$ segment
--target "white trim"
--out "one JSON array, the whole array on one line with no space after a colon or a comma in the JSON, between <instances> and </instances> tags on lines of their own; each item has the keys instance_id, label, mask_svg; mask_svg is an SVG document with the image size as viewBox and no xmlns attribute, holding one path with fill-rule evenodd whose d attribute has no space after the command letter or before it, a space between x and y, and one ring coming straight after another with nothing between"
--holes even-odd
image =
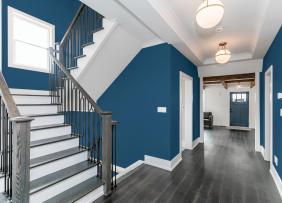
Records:
<instances>
[{"instance_id":1,"label":"white trim","mask_svg":"<svg viewBox=\"0 0 282 203\"><path fill-rule=\"evenodd\" d=\"M203 77L200 77L200 139L201 137L200 142L203 143L204 143L204 123L203 112L204 106L203 93L204 95L203 89L204 91L203 86L204 86L203 83Z\"/></svg>"},{"instance_id":2,"label":"white trim","mask_svg":"<svg viewBox=\"0 0 282 203\"><path fill-rule=\"evenodd\" d=\"M144 157L144 163L148 165L156 167L169 171L173 171L173 170L182 160L182 155L180 152L179 154L175 156L171 161L159 158L146 155Z\"/></svg>"},{"instance_id":3,"label":"white trim","mask_svg":"<svg viewBox=\"0 0 282 203\"><path fill-rule=\"evenodd\" d=\"M265 160L270 161L271 166L272 165L273 159L273 66L271 65L265 73L264 75L265 79L265 96L264 94L265 104L264 108L265 110L265 117L264 121L265 127L265 149L264 156ZM269 100L269 95L271 95L270 102L268 99L267 101L267 97ZM270 81L267 80L267 79L270 75ZM266 91L269 89L271 92ZM266 107L269 107L270 104L270 109ZM267 111L270 110L270 112ZM271 132L270 133L270 134L267 133ZM269 86L270 84L270 87L267 86ZM269 126L266 125L268 124Z\"/></svg>"},{"instance_id":4,"label":"white trim","mask_svg":"<svg viewBox=\"0 0 282 203\"><path fill-rule=\"evenodd\" d=\"M2 14L3 16L2 12L3 14L2 5L2 0L0 2L0 9L1 13L0 18L0 70L2 73L2 67L3 69L2 64Z\"/></svg>"},{"instance_id":5,"label":"white trim","mask_svg":"<svg viewBox=\"0 0 282 203\"><path fill-rule=\"evenodd\" d=\"M192 150L197 147L198 144L203 143L203 141L201 137L198 137L197 139L193 141L193 145Z\"/></svg>"},{"instance_id":6,"label":"white trim","mask_svg":"<svg viewBox=\"0 0 282 203\"><path fill-rule=\"evenodd\" d=\"M181 71L179 71L179 153L186 149L190 149L190 151L193 147L193 87L193 78L187 74ZM188 93L189 95L188 97L190 101L188 102L190 106L186 107L186 104L182 104L183 96L186 97L185 93L184 95L182 94L183 90L182 88L184 88L184 91L187 92L185 88L185 85L186 81L192 82L191 83L191 87L192 91ZM183 111L186 112L185 108L187 108L191 111L188 116L188 120L191 122L189 128L190 126L189 131L191 131L187 133L184 126L182 126L183 120L182 122L183 116ZM185 136L185 143L182 143L182 137ZM186 113L184 113L185 115L185 120L186 118ZM184 135L181 134L184 132ZM186 103L186 102L187 101L183 102ZM183 127L184 129L184 130L182 129Z\"/></svg>"},{"instance_id":7,"label":"white trim","mask_svg":"<svg viewBox=\"0 0 282 203\"><path fill-rule=\"evenodd\" d=\"M89 193L85 196L74 202L77 203L91 203L98 199L99 198L104 195L104 189L103 185L101 186Z\"/></svg>"},{"instance_id":8,"label":"white trim","mask_svg":"<svg viewBox=\"0 0 282 203\"><path fill-rule=\"evenodd\" d=\"M264 147L260 145L258 149L258 152L260 152L264 160L265 158L265 152Z\"/></svg>"},{"instance_id":9,"label":"white trim","mask_svg":"<svg viewBox=\"0 0 282 203\"><path fill-rule=\"evenodd\" d=\"M142 47L142 48L146 48L154 46L165 43L163 40L157 39L156 40L144 43Z\"/></svg>"},{"instance_id":10,"label":"white trim","mask_svg":"<svg viewBox=\"0 0 282 203\"><path fill-rule=\"evenodd\" d=\"M270 165L270 172L277 188L281 198L282 198L282 182L280 177L278 173L273 165Z\"/></svg>"},{"instance_id":11,"label":"white trim","mask_svg":"<svg viewBox=\"0 0 282 203\"><path fill-rule=\"evenodd\" d=\"M40 68L32 66L28 66L21 64L15 64L13 59L14 57L14 45L15 47L14 41L10 36L13 32L13 16L16 15L27 20L27 21L35 23L37 25L47 29L50 31L50 35L48 41L50 41L50 43L49 47L53 47L55 43L55 26L47 22L30 15L14 8L8 6L8 12L7 16L8 20L8 30L7 34L8 40L8 67L34 71L46 73L49 73L49 65L50 61L47 57L47 69Z\"/></svg>"},{"instance_id":12,"label":"white trim","mask_svg":"<svg viewBox=\"0 0 282 203\"><path fill-rule=\"evenodd\" d=\"M118 167L117 165L117 172L118 174L116 178L117 178L117 180L119 179L128 173L132 171L141 165L145 163L143 162L145 161L139 160L137 161L131 165L126 168Z\"/></svg>"},{"instance_id":13,"label":"white trim","mask_svg":"<svg viewBox=\"0 0 282 203\"><path fill-rule=\"evenodd\" d=\"M255 151L259 151L260 145L260 72L256 72L255 75L256 92L255 97L255 106L256 104L255 110L256 108L255 115Z\"/></svg>"}]
</instances>

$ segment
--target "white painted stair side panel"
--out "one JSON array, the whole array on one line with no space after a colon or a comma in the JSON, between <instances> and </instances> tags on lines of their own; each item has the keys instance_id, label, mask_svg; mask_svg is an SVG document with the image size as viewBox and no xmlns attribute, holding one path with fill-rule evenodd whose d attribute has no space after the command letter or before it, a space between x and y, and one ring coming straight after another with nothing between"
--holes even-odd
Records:
<instances>
[{"instance_id":1,"label":"white painted stair side panel","mask_svg":"<svg viewBox=\"0 0 282 203\"><path fill-rule=\"evenodd\" d=\"M102 48L93 56L84 69L85 69L77 78L80 83L90 95L96 101L106 90L127 66L131 61L138 53L142 47L142 43L137 39L124 30L121 26L117 26L113 32L111 33L109 37L105 42Z\"/></svg>"},{"instance_id":2,"label":"white painted stair side panel","mask_svg":"<svg viewBox=\"0 0 282 203\"><path fill-rule=\"evenodd\" d=\"M43 116L33 117L34 120L31 123L31 127L35 127L45 125L61 124L64 123L64 115L54 115L50 116Z\"/></svg>"},{"instance_id":3,"label":"white painted stair side panel","mask_svg":"<svg viewBox=\"0 0 282 203\"><path fill-rule=\"evenodd\" d=\"M39 130L31 131L30 139L31 141L35 141L45 139L51 138L55 137L60 136L71 134L71 126L62 126L64 127L51 128L43 129Z\"/></svg>"},{"instance_id":4,"label":"white painted stair side panel","mask_svg":"<svg viewBox=\"0 0 282 203\"><path fill-rule=\"evenodd\" d=\"M88 152L86 150L85 152L77 154L55 161L39 166L30 169L30 181L34 180L47 175L66 168L71 166L82 162L87 160L88 156Z\"/></svg>"},{"instance_id":5,"label":"white painted stair side panel","mask_svg":"<svg viewBox=\"0 0 282 203\"><path fill-rule=\"evenodd\" d=\"M18 95L14 95L13 98L16 104L51 104L51 97L47 96L26 96Z\"/></svg>"},{"instance_id":6,"label":"white painted stair side panel","mask_svg":"<svg viewBox=\"0 0 282 203\"><path fill-rule=\"evenodd\" d=\"M85 196L80 199L76 201L74 202L76 203L92 203L99 198L104 195L104 193L103 186L100 186L100 187L94 190Z\"/></svg>"},{"instance_id":7,"label":"white painted stair side panel","mask_svg":"<svg viewBox=\"0 0 282 203\"><path fill-rule=\"evenodd\" d=\"M57 113L58 109L58 106L56 105L47 105L41 106L43 105L37 105L39 106L33 105L35 106L18 106L18 108L20 112L21 115L31 115L35 114L33 115L48 114L53 114Z\"/></svg>"},{"instance_id":8,"label":"white painted stair side panel","mask_svg":"<svg viewBox=\"0 0 282 203\"><path fill-rule=\"evenodd\" d=\"M97 168L95 167L93 167L89 169L80 173L65 180L58 183L43 190L31 195L30 198L30 203L40 203L45 201L69 189L97 175Z\"/></svg>"},{"instance_id":9,"label":"white painted stair side panel","mask_svg":"<svg viewBox=\"0 0 282 203\"><path fill-rule=\"evenodd\" d=\"M31 159L43 156L54 153L72 148L80 146L79 145L79 138L73 138L75 139L66 140L58 142L42 145L41 146L33 147L30 150L30 157Z\"/></svg>"},{"instance_id":10,"label":"white painted stair side panel","mask_svg":"<svg viewBox=\"0 0 282 203\"><path fill-rule=\"evenodd\" d=\"M39 90L23 89L17 89L11 88L10 90L11 94L23 94L38 95L50 95L50 92L45 90Z\"/></svg>"},{"instance_id":11,"label":"white painted stair side panel","mask_svg":"<svg viewBox=\"0 0 282 203\"><path fill-rule=\"evenodd\" d=\"M81 74L87 70L89 64L93 58L95 58L96 55L98 55L100 50L103 49L104 44L107 42L108 38L112 36L112 34L116 28L117 27L117 23L108 21L109 20L103 19L103 25L104 29L97 32L93 34L93 39L95 43L89 46L87 46L83 48L83 53L87 56L77 60L77 65L79 68L71 70L71 74L76 78L78 78Z\"/></svg>"}]
</instances>

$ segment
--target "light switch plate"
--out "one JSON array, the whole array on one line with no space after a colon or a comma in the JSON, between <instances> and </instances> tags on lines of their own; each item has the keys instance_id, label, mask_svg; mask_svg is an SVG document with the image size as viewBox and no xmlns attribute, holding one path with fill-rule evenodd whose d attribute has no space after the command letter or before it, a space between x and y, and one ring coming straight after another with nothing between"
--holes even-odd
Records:
<instances>
[{"instance_id":1,"label":"light switch plate","mask_svg":"<svg viewBox=\"0 0 282 203\"><path fill-rule=\"evenodd\" d=\"M278 157L274 155L274 162L277 167L278 165Z\"/></svg>"},{"instance_id":2,"label":"light switch plate","mask_svg":"<svg viewBox=\"0 0 282 203\"><path fill-rule=\"evenodd\" d=\"M278 99L282 99L282 93L277 93L277 97Z\"/></svg>"},{"instance_id":3,"label":"light switch plate","mask_svg":"<svg viewBox=\"0 0 282 203\"><path fill-rule=\"evenodd\" d=\"M157 107L157 112L160 113L166 113L167 112L167 108L165 107Z\"/></svg>"},{"instance_id":4,"label":"light switch plate","mask_svg":"<svg viewBox=\"0 0 282 203\"><path fill-rule=\"evenodd\" d=\"M282 109L280 109L280 115L282 118Z\"/></svg>"}]
</instances>

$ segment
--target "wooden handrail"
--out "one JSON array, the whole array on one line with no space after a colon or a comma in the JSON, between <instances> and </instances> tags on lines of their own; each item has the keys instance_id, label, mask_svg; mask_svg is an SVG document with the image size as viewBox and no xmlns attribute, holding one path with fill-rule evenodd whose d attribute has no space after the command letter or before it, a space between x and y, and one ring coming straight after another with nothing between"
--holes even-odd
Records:
<instances>
[{"instance_id":1,"label":"wooden handrail","mask_svg":"<svg viewBox=\"0 0 282 203\"><path fill-rule=\"evenodd\" d=\"M0 89L2 96L2 98L5 104L10 118L19 117L21 116L19 111L11 94L7 84L1 71L0 76Z\"/></svg>"}]
</instances>

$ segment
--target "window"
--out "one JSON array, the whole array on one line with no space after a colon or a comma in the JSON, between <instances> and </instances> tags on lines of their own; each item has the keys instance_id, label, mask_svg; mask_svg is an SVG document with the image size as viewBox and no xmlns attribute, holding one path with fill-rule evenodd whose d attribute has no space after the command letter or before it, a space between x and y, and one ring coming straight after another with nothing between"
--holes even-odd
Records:
<instances>
[{"instance_id":1,"label":"window","mask_svg":"<svg viewBox=\"0 0 282 203\"><path fill-rule=\"evenodd\" d=\"M48 23L34 17L12 8L8 6L8 42L9 54L8 59L9 63L9 67L13 67L17 68L26 69L44 72L49 72L49 60L48 55L47 48L53 47L54 43L54 26Z\"/></svg>"}]
</instances>

